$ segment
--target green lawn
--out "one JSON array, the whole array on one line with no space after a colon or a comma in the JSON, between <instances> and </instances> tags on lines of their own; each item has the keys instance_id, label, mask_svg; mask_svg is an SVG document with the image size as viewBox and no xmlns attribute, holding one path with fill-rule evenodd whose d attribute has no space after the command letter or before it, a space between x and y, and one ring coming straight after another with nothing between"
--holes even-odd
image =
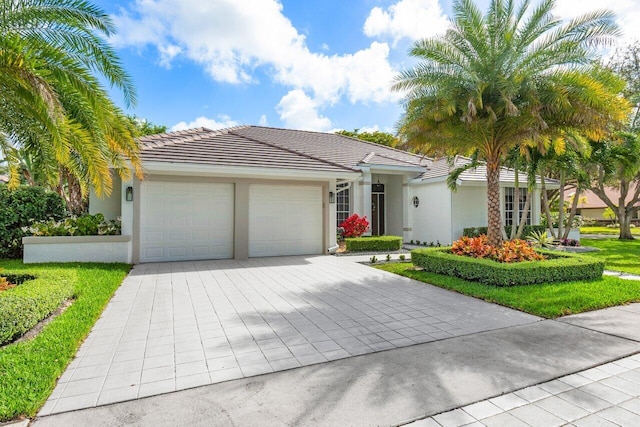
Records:
<instances>
[{"instance_id":1,"label":"green lawn","mask_svg":"<svg viewBox=\"0 0 640 427\"><path fill-rule=\"evenodd\" d=\"M33 416L44 403L55 386L57 378L61 375L74 356L79 346L130 269L127 264L44 264L24 265L18 261L0 261L0 268L4 268L3 273L29 274L50 276L52 280L72 280L75 288L74 295L75 301L66 311L49 324L32 340L0 347L0 422L22 416Z\"/></svg>"},{"instance_id":2,"label":"green lawn","mask_svg":"<svg viewBox=\"0 0 640 427\"><path fill-rule=\"evenodd\" d=\"M634 281L605 276L597 280L589 281L503 287L490 286L457 278L420 271L414 271L412 263L390 263L377 266L377 268L467 295L543 317L550 318L634 302L640 302L640 281Z\"/></svg>"},{"instance_id":3,"label":"green lawn","mask_svg":"<svg viewBox=\"0 0 640 427\"><path fill-rule=\"evenodd\" d=\"M605 261L605 268L609 270L621 271L636 274L640 274L640 240L626 241L615 239L581 239L581 245L596 247L601 251L588 253L589 256L600 258Z\"/></svg>"},{"instance_id":4,"label":"green lawn","mask_svg":"<svg viewBox=\"0 0 640 427\"><path fill-rule=\"evenodd\" d=\"M610 228L603 226L586 226L580 228L580 234L591 234L618 235L620 234L619 228ZM630 229L632 234L640 236L640 227L635 227Z\"/></svg>"}]
</instances>

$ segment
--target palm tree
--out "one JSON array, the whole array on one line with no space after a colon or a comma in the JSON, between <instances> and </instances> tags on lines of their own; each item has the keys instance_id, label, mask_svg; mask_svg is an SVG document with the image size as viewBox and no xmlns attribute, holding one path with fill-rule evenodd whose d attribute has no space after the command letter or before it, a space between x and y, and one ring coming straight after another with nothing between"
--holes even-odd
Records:
<instances>
[{"instance_id":1,"label":"palm tree","mask_svg":"<svg viewBox=\"0 0 640 427\"><path fill-rule=\"evenodd\" d=\"M0 151L5 152L11 173L19 173L18 157L11 154L15 150L21 150L39 164L48 165L48 169L65 170L77 179L84 194L92 186L98 195L109 194L112 184L111 169L115 169L126 179L129 174L129 163L141 174L137 146L133 136L133 128L122 111L113 103L100 81L100 77L122 92L127 107L135 103L135 93L130 79L122 67L115 52L105 40L115 30L112 21L102 10L83 0L0 0L0 87Z\"/></svg>"},{"instance_id":2,"label":"palm tree","mask_svg":"<svg viewBox=\"0 0 640 427\"><path fill-rule=\"evenodd\" d=\"M400 73L392 89L407 92L406 109L398 125L401 137L418 150L431 155L465 154L477 150L480 158L487 165L488 235L490 245L499 245L502 240L499 182L500 168L509 150L525 142L537 144L562 137L568 130L579 128L583 132L598 138L605 134L610 121L621 119L621 111L627 108L626 102L618 98L619 82L613 75L602 70L594 71L591 66L599 46L610 44L619 33L612 13L607 11L594 12L564 23L552 15L555 0L544 0L534 8L525 0L517 7L514 0L491 0L488 11L484 15L471 0L456 0L450 27L444 35L416 42L410 53L421 61L416 67Z\"/></svg>"}]
</instances>

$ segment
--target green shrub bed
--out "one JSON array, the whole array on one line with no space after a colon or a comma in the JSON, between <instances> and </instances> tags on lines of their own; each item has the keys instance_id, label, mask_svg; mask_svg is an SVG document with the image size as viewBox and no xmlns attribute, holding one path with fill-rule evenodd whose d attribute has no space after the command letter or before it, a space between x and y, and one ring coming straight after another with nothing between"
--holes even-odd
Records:
<instances>
[{"instance_id":1,"label":"green shrub bed","mask_svg":"<svg viewBox=\"0 0 640 427\"><path fill-rule=\"evenodd\" d=\"M15 190L9 190L6 185L0 185L0 204L2 211L0 218L0 258L22 258L22 237L28 234L22 229L35 221L51 219L60 219L66 214L63 200L57 194L38 187L21 187Z\"/></svg>"},{"instance_id":2,"label":"green shrub bed","mask_svg":"<svg viewBox=\"0 0 640 427\"><path fill-rule=\"evenodd\" d=\"M2 276L7 277L10 282L20 285L0 293L0 346L10 342L24 334L58 308L66 300L72 297L74 292L73 280L63 275L53 278L46 274L39 275L31 280L11 280L15 279L25 279L25 275L14 274L3 270ZM26 275L27 279L34 276Z\"/></svg>"},{"instance_id":3,"label":"green shrub bed","mask_svg":"<svg viewBox=\"0 0 640 427\"><path fill-rule=\"evenodd\" d=\"M388 251L393 251L400 250L402 246L402 237L398 236L374 236L370 237L348 238L345 239L346 248L348 251L357 252Z\"/></svg>"},{"instance_id":4,"label":"green shrub bed","mask_svg":"<svg viewBox=\"0 0 640 427\"><path fill-rule=\"evenodd\" d=\"M496 286L508 286L596 279L601 278L604 268L604 263L596 259L574 254L559 254L546 251L540 251L548 258L543 261L534 261L511 263L501 263L486 259L481 259L457 255L450 253L449 248L429 248L412 250L411 255L414 265L418 266L429 272L461 278L468 280Z\"/></svg>"}]
</instances>

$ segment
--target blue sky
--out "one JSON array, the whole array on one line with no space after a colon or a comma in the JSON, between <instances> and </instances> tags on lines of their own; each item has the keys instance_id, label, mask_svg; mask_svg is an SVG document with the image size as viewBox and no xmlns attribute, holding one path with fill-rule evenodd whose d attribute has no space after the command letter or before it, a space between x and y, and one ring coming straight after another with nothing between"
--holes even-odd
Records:
<instances>
[{"instance_id":1,"label":"blue sky","mask_svg":"<svg viewBox=\"0 0 640 427\"><path fill-rule=\"evenodd\" d=\"M97 4L112 16L119 31L111 40L137 87L138 105L126 111L175 130L199 126L215 128L247 124L325 131L358 129L392 131L401 113L401 95L389 90L394 74L414 64L407 52L415 40L441 33L446 27L451 4L446 0L137 0L97 0ZM619 14L626 41L640 36L640 31L634 23L640 21L640 7L635 0L618 0L607 5ZM582 0L578 9L575 0L558 0L557 14L566 18L601 7L601 0ZM119 95L113 97L121 104Z\"/></svg>"}]
</instances>

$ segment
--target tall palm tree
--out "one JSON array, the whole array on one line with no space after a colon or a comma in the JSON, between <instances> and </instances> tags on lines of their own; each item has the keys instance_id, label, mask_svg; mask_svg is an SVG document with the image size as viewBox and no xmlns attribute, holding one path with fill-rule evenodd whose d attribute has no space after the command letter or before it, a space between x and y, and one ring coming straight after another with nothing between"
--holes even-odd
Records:
<instances>
[{"instance_id":1,"label":"tall palm tree","mask_svg":"<svg viewBox=\"0 0 640 427\"><path fill-rule=\"evenodd\" d=\"M128 106L135 103L135 93L130 79L122 67L116 53L105 40L115 30L112 21L101 9L83 0L0 0L0 140L0 151L5 152L12 173L18 173L17 155L12 155L12 151L21 150L50 168L66 170L80 182L84 194L90 186L100 195L109 193L112 185L111 169L117 169L125 179L129 176L129 163L141 174L137 146L133 137L133 128L122 111L114 104L100 81L101 78L121 91Z\"/></svg>"},{"instance_id":2,"label":"tall palm tree","mask_svg":"<svg viewBox=\"0 0 640 427\"><path fill-rule=\"evenodd\" d=\"M597 138L604 134L611 120L621 119L621 111L627 108L625 101L618 98L619 82L613 75L602 70L595 71L589 66L596 57L598 47L612 42L619 32L612 13L607 11L594 12L565 23L553 16L554 0L544 0L534 7L526 0L516 6L515 0L492 0L485 15L471 0L455 0L450 27L444 35L416 42L410 53L421 61L418 65L399 74L392 89L407 92L406 109L399 123L399 133L409 144L428 154L437 155L477 151L487 167L488 223L489 244L499 245L502 240L499 182L500 167L510 149L524 142L541 143L545 140L560 138L568 130L576 127Z\"/></svg>"}]
</instances>

